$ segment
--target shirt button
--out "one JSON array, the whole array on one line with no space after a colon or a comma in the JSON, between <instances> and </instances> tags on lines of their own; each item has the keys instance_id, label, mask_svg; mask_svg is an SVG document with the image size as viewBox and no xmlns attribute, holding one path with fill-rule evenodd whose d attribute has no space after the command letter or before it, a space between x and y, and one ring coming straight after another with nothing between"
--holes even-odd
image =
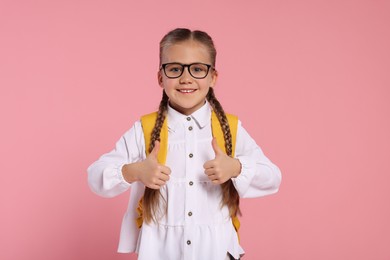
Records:
<instances>
[{"instance_id":1,"label":"shirt button","mask_svg":"<svg viewBox=\"0 0 390 260\"><path fill-rule=\"evenodd\" d=\"M193 156L192 152L191 154L190 152L189 157L192 158Z\"/></svg>"},{"instance_id":2,"label":"shirt button","mask_svg":"<svg viewBox=\"0 0 390 260\"><path fill-rule=\"evenodd\" d=\"M194 184L193 181L190 181L189 184L191 186Z\"/></svg>"},{"instance_id":3,"label":"shirt button","mask_svg":"<svg viewBox=\"0 0 390 260\"><path fill-rule=\"evenodd\" d=\"M192 131L193 129L192 125L191 127L190 125L188 128L189 131Z\"/></svg>"},{"instance_id":4,"label":"shirt button","mask_svg":"<svg viewBox=\"0 0 390 260\"><path fill-rule=\"evenodd\" d=\"M192 216L192 212L190 212L192 211L188 212L188 216L192 217L190 216Z\"/></svg>"},{"instance_id":5,"label":"shirt button","mask_svg":"<svg viewBox=\"0 0 390 260\"><path fill-rule=\"evenodd\" d=\"M190 121L191 119L191 117L187 117L187 121Z\"/></svg>"},{"instance_id":6,"label":"shirt button","mask_svg":"<svg viewBox=\"0 0 390 260\"><path fill-rule=\"evenodd\" d=\"M189 240L187 240L187 245L190 245L191 243L191 241Z\"/></svg>"}]
</instances>

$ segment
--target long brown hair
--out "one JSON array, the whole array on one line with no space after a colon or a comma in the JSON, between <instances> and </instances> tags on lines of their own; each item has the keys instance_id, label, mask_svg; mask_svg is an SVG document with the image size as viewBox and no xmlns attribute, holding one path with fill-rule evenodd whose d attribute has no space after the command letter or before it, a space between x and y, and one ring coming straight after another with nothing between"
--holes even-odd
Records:
<instances>
[{"instance_id":1,"label":"long brown hair","mask_svg":"<svg viewBox=\"0 0 390 260\"><path fill-rule=\"evenodd\" d=\"M160 66L161 64L162 56L165 48L177 43L189 40L195 40L202 44L208 48L212 65L215 67L217 53L212 38L205 32L196 30L192 31L188 29L178 28L167 33L160 42ZM226 152L230 157L232 154L232 138L229 124L225 113L220 103L216 98L212 87L210 87L206 97L211 106L216 114L223 131ZM237 214L241 214L239 207L239 195L231 180L229 180L221 185L222 191L222 206L227 205L231 217L237 216ZM143 202L143 219L148 223L153 220L155 220L157 209L159 205L160 191L157 189L152 189L145 187ZM162 126L166 116L168 105L168 97L163 89L163 95L159 107L158 114L154 128L152 132L149 152L153 150L155 141L160 139L160 134Z\"/></svg>"}]
</instances>

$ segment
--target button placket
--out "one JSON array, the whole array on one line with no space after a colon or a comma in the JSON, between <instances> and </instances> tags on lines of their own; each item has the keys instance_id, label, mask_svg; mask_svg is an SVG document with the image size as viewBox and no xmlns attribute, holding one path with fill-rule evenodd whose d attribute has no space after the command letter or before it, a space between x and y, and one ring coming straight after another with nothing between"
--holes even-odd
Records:
<instances>
[{"instance_id":1,"label":"button placket","mask_svg":"<svg viewBox=\"0 0 390 260\"><path fill-rule=\"evenodd\" d=\"M189 125L187 129L191 132L189 133L187 132L186 136L189 136L193 141L194 139L194 134L193 130L192 132L193 128L191 120L191 117L187 117L187 125ZM191 152L188 154L189 158L193 158L194 156L193 152ZM194 147L193 144L192 147ZM191 148L190 152L192 150Z\"/></svg>"},{"instance_id":2,"label":"button placket","mask_svg":"<svg viewBox=\"0 0 390 260\"><path fill-rule=\"evenodd\" d=\"M185 212L186 212L184 221L185 223L184 228L185 250L184 255L190 256L193 249L192 242L193 244L193 226L195 220L193 215L194 205L196 205L195 201L196 199L194 187L195 166L196 160L196 151L194 150L196 146L196 133L194 125L194 121L191 117L187 117L184 123L185 138L186 160L186 181L188 184L185 188L185 192L186 196L185 201Z\"/></svg>"}]
</instances>

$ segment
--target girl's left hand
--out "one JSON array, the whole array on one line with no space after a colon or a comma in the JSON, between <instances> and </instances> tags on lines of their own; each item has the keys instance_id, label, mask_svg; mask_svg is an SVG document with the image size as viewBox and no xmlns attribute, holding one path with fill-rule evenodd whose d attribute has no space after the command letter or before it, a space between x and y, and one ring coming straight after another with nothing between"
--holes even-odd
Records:
<instances>
[{"instance_id":1,"label":"girl's left hand","mask_svg":"<svg viewBox=\"0 0 390 260\"><path fill-rule=\"evenodd\" d=\"M227 181L231 178L236 177L240 174L241 170L241 164L239 160L231 157L225 154L222 149L220 149L215 138L213 138L212 142L212 146L215 153L215 159L208 161L204 164L205 173L211 181L215 184L221 184Z\"/></svg>"}]
</instances>

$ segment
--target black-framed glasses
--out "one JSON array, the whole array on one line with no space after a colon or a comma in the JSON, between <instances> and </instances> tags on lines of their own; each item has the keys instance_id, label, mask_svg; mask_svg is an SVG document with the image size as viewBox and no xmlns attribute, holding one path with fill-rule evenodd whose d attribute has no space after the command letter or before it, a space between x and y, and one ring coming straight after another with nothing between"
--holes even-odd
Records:
<instances>
[{"instance_id":1,"label":"black-framed glasses","mask_svg":"<svg viewBox=\"0 0 390 260\"><path fill-rule=\"evenodd\" d=\"M168 78L172 79L180 77L183 73L184 70L187 66L190 75L194 78L197 79L202 79L206 77L208 75L210 68L213 68L212 65L201 63L182 64L180 63L166 63L161 65L160 69L163 69L164 73Z\"/></svg>"}]
</instances>

